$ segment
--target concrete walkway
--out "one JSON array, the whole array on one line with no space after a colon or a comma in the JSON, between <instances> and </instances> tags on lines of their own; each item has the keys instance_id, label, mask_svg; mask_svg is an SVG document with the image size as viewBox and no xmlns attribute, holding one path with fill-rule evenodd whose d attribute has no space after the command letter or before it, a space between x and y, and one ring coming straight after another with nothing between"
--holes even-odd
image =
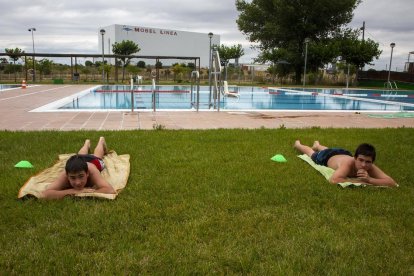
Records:
<instances>
[{"instance_id":1,"label":"concrete walkway","mask_svg":"<svg viewBox=\"0 0 414 276\"><path fill-rule=\"evenodd\" d=\"M366 115L374 112L365 113L345 112L278 112L260 111L254 112L202 111L198 112L192 111L173 112L167 111L158 111L154 113L150 111L128 112L121 111L93 112L29 112L29 111L54 101L63 98L92 87L91 85L42 85L21 89L0 91L0 130L116 130L149 129L160 127L167 129L206 129L229 128L244 128L248 129L257 128L305 128L316 127L327 128L331 127L338 128L381 128L414 127L414 118L397 118L393 119L377 118L371 118Z\"/></svg>"}]
</instances>

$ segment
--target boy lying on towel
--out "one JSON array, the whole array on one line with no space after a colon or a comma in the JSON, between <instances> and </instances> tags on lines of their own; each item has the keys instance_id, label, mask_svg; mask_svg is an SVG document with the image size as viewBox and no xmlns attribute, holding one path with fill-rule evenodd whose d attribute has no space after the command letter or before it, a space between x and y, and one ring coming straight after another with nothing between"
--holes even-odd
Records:
<instances>
[{"instance_id":1,"label":"boy lying on towel","mask_svg":"<svg viewBox=\"0 0 414 276\"><path fill-rule=\"evenodd\" d=\"M376 157L376 152L373 146L365 143L358 146L353 157L349 151L338 148L327 148L326 146L320 145L319 141L315 141L312 147L302 145L298 139L293 146L302 153L308 155L316 164L329 167L335 170L335 171L329 181L335 184L343 182L364 183L364 184L382 186L388 186L392 187L397 186L396 182L375 165L373 164Z\"/></svg>"},{"instance_id":2,"label":"boy lying on towel","mask_svg":"<svg viewBox=\"0 0 414 276\"><path fill-rule=\"evenodd\" d=\"M102 159L107 151L106 143L104 137L100 137L98 144L94 150L94 154L89 154L90 146L90 141L88 138L77 154L70 157L66 164L65 169L52 184L50 184L46 190L42 192L42 198L49 199L59 199L64 197L67 195L73 195L78 193L93 192L112 194L116 193L112 186L101 176L101 171L106 167Z\"/></svg>"}]
</instances>

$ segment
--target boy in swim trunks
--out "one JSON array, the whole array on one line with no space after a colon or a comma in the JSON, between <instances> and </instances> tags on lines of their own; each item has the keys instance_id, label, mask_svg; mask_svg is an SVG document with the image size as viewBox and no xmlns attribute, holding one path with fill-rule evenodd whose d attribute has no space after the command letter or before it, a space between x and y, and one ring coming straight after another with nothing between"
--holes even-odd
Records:
<instances>
[{"instance_id":1,"label":"boy in swim trunks","mask_svg":"<svg viewBox=\"0 0 414 276\"><path fill-rule=\"evenodd\" d=\"M111 194L115 194L115 191L111 185L103 178L100 172L106 167L102 159L107 152L106 143L104 137L100 137L99 141L94 151L94 154L89 154L90 146L90 139L86 140L83 146L76 155L71 156L68 160L65 167L65 171L61 173L57 179L51 184L47 188L42 194L42 197L48 199L59 199L64 197L67 195L73 195L78 193L95 192Z\"/></svg>"},{"instance_id":2,"label":"boy in swim trunks","mask_svg":"<svg viewBox=\"0 0 414 276\"><path fill-rule=\"evenodd\" d=\"M298 139L293 146L302 153L308 155L316 164L329 167L336 170L330 179L331 183L351 182L358 183L363 183L371 185L384 186L397 186L396 182L375 165L373 164L376 157L376 152L373 146L365 143L358 146L353 157L349 151L338 148L328 148L320 144L319 141L315 141L312 147L301 144Z\"/></svg>"}]
</instances>

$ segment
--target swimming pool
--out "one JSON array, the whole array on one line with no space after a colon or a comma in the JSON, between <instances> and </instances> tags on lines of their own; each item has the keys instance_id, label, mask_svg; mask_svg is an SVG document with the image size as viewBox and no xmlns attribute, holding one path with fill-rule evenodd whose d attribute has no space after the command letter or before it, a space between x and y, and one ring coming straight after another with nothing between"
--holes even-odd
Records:
<instances>
[{"instance_id":1,"label":"swimming pool","mask_svg":"<svg viewBox=\"0 0 414 276\"><path fill-rule=\"evenodd\" d=\"M21 84L0 84L0 91L5 90L13 89L18 88L22 87L21 86Z\"/></svg>"},{"instance_id":2,"label":"swimming pool","mask_svg":"<svg viewBox=\"0 0 414 276\"><path fill-rule=\"evenodd\" d=\"M229 86L229 92L238 92L239 98L221 96L219 105L220 109L229 111L234 110L288 110L319 111L323 110L330 111L414 111L414 95L411 91L395 92L373 90L319 89L285 88L261 87ZM130 86L99 86L86 90L48 106L50 108L61 111L88 110L131 110L132 102L135 110L153 110L151 86L134 86L132 98ZM192 94L190 86L156 86L155 101L157 110L194 110L196 101L195 87ZM209 105L209 86L200 86L200 110L211 110L213 106Z\"/></svg>"}]
</instances>

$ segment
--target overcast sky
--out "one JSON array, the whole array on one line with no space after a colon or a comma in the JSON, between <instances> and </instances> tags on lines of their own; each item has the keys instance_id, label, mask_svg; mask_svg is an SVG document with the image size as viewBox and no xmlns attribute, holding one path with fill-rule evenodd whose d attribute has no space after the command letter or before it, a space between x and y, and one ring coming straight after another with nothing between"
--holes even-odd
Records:
<instances>
[{"instance_id":1,"label":"overcast sky","mask_svg":"<svg viewBox=\"0 0 414 276\"><path fill-rule=\"evenodd\" d=\"M137 0L102 1L94 0L60 0L56 1L42 0L0 0L0 51L3 52L5 48L13 48L18 47L27 52L32 52L32 38L28 28L35 27L34 37L35 43L35 51L39 53L99 53L98 38L98 31L100 27L116 24L125 25L150 27L207 33L211 32L221 35L221 43L226 45L243 44L245 54L239 62L250 63L255 54L250 48L251 44L237 28L236 20L238 16L234 0L153 0L149 1ZM366 24L365 38L370 38L378 42L383 52L379 60L374 60L376 69L386 69L390 59L390 42L396 42L393 56L392 69L402 71L410 51L414 51L414 0L364 0L355 11L354 18L350 25L352 27L361 27L364 20ZM410 60L414 60L413 54Z\"/></svg>"}]
</instances>

